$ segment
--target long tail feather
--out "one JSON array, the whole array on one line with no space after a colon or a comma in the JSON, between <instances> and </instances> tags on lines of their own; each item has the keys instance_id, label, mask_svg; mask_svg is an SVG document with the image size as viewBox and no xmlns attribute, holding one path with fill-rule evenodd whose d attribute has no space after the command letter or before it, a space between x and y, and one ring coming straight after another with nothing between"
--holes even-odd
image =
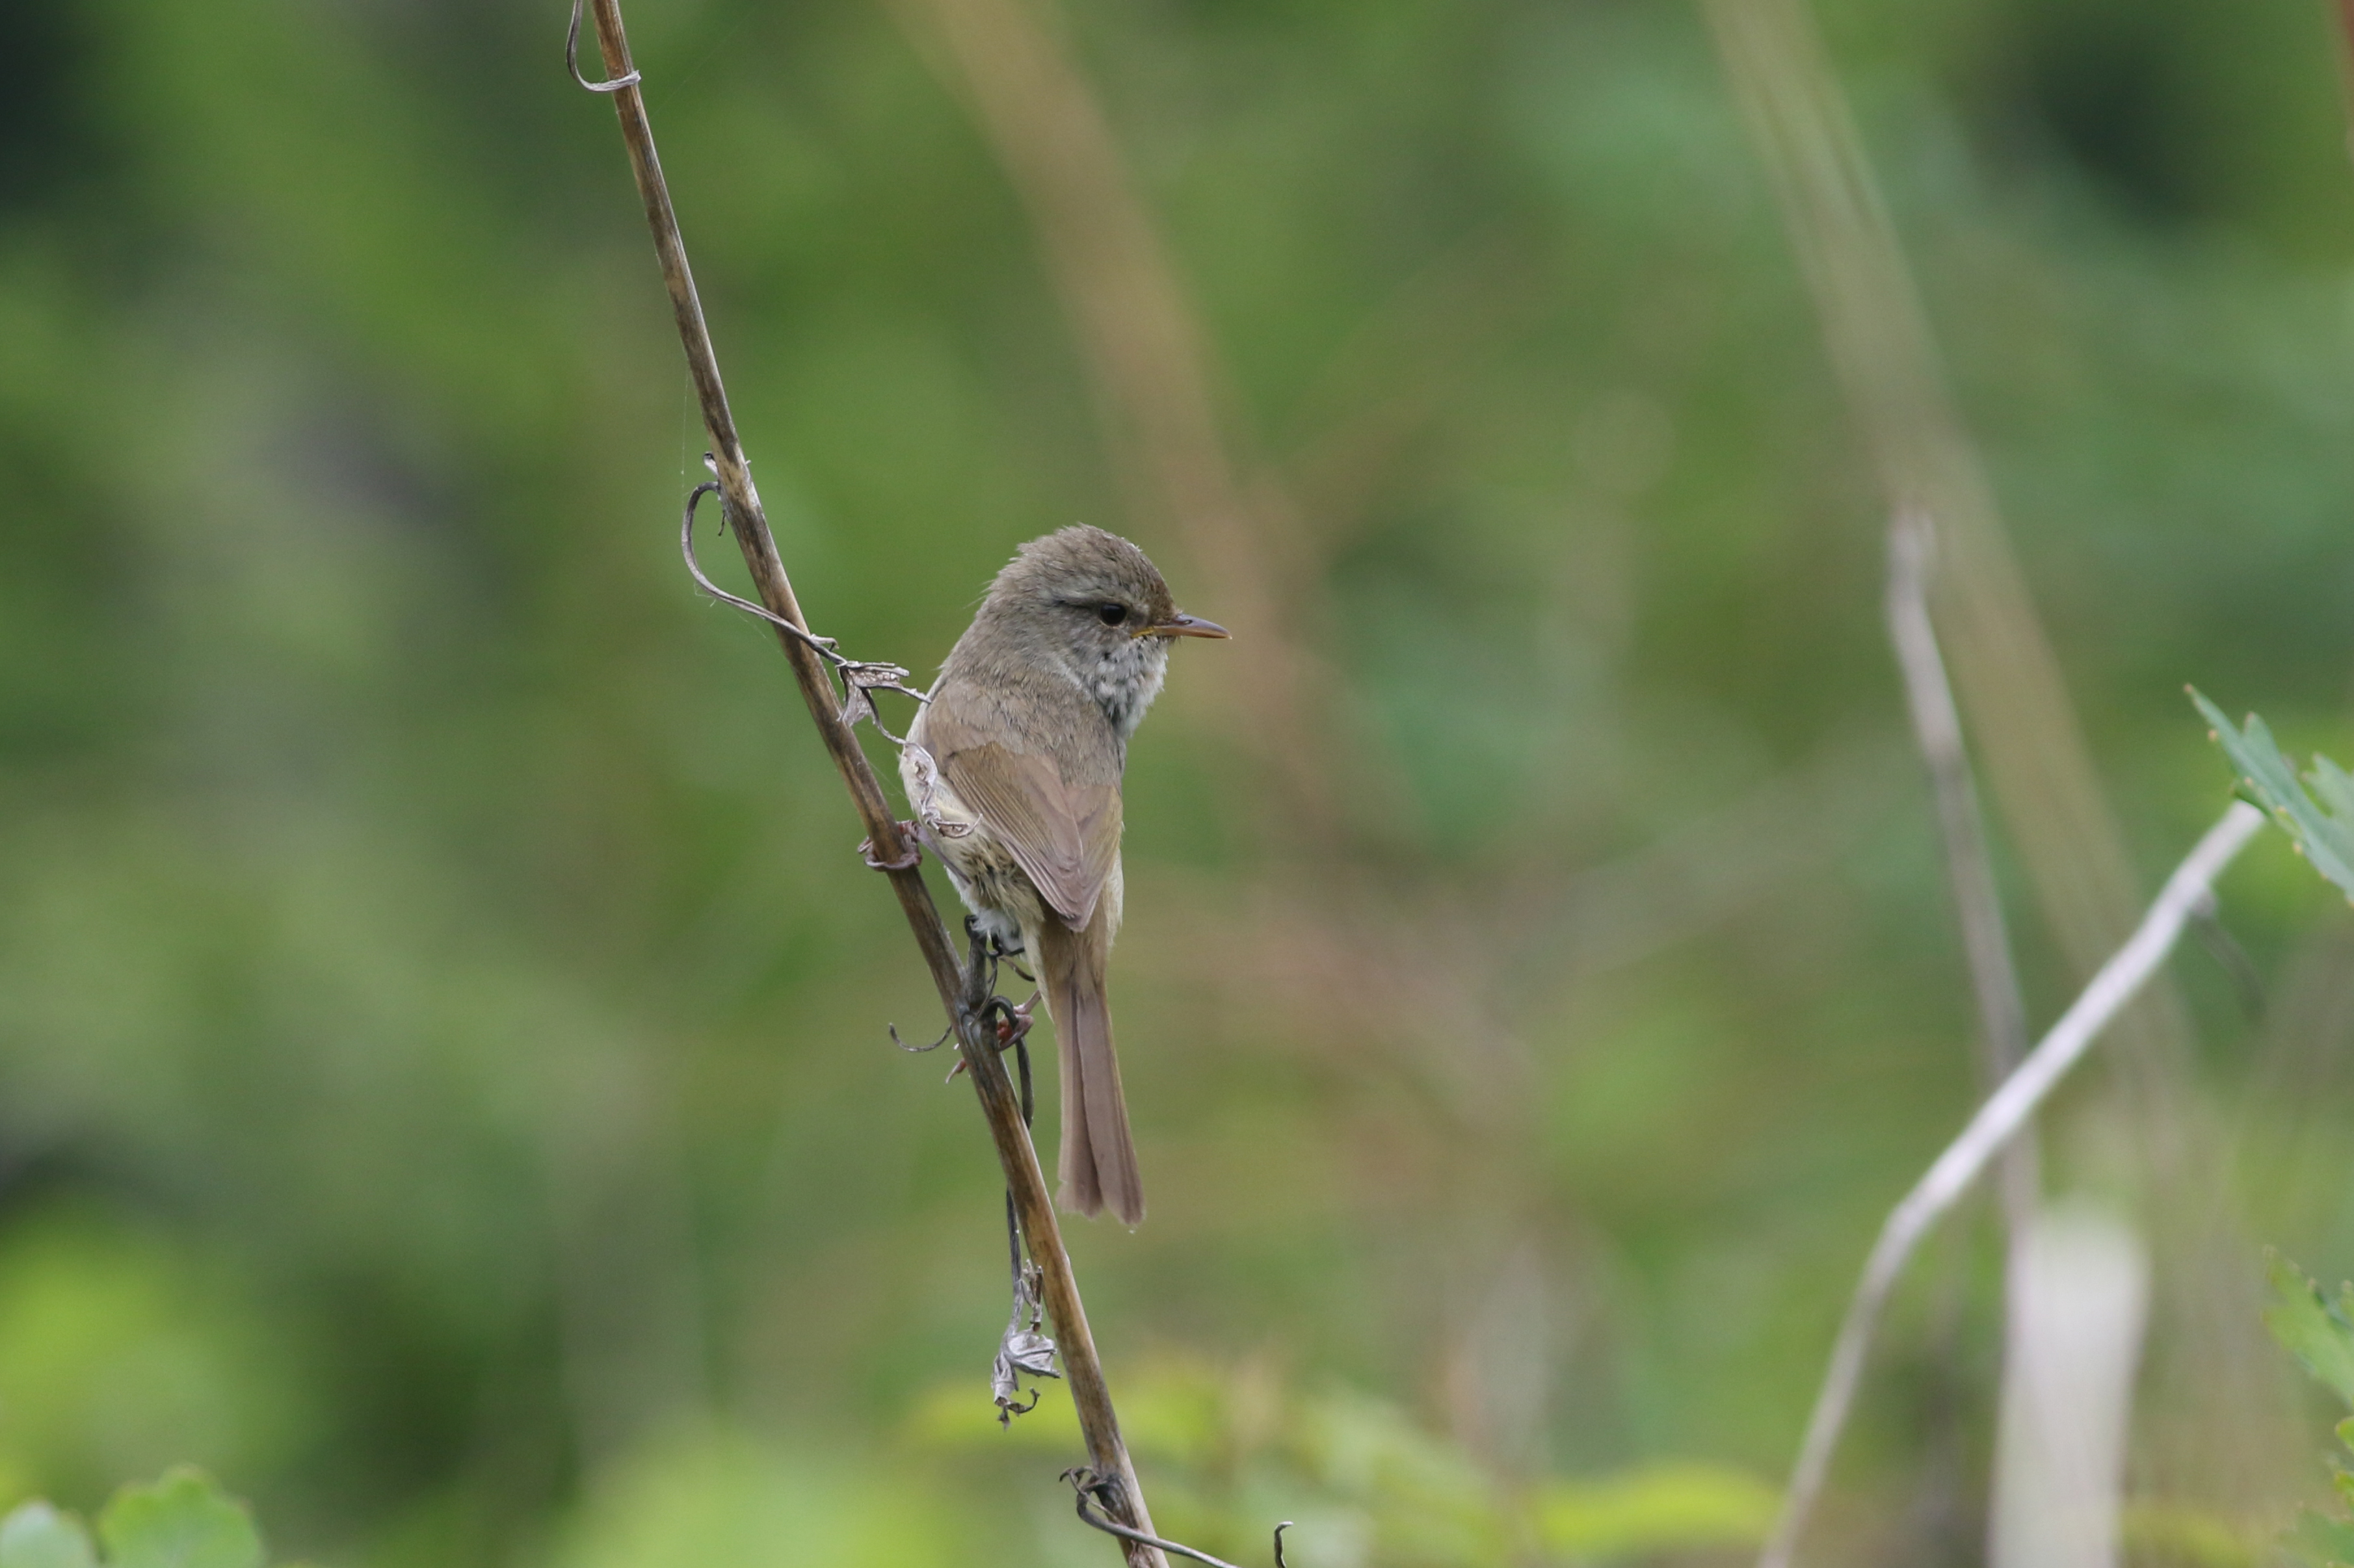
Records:
<instances>
[{"instance_id":1,"label":"long tail feather","mask_svg":"<svg viewBox=\"0 0 2354 1568\"><path fill-rule=\"evenodd\" d=\"M1042 989L1057 1035L1061 1088L1060 1201L1065 1207L1092 1216L1108 1207L1124 1224L1138 1224L1145 1215L1141 1187L1123 1095L1104 984L1109 937L1104 910L1085 932L1073 932L1051 919L1036 936Z\"/></svg>"}]
</instances>

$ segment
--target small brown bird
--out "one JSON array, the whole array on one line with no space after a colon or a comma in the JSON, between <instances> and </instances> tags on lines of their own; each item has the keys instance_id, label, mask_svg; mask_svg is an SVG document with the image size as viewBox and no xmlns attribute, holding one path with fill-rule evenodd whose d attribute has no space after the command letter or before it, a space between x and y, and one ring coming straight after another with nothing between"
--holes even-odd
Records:
<instances>
[{"instance_id":1,"label":"small brown bird","mask_svg":"<svg viewBox=\"0 0 2354 1568\"><path fill-rule=\"evenodd\" d=\"M1125 1224L1137 1224L1145 1212L1105 997L1108 957L1121 917L1121 782L1128 742L1162 683L1172 638L1229 636L1221 626L1178 612L1162 577L1136 545L1097 528L1073 525L1024 545L995 578L971 625L955 645L910 732L901 766L909 798L946 830L926 834L982 929L1006 951L1030 954L1058 1040L1061 1088L1060 1202L1090 1216L1108 1207Z\"/></svg>"}]
</instances>

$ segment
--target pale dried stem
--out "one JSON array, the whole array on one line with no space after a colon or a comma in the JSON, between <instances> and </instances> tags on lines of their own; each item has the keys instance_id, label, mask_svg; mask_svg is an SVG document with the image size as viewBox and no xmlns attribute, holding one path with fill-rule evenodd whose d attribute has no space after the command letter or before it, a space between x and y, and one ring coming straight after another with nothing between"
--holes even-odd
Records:
<instances>
[{"instance_id":1,"label":"pale dried stem","mask_svg":"<svg viewBox=\"0 0 2354 1568\"><path fill-rule=\"evenodd\" d=\"M1702 0L1724 66L1814 300L1831 362L1893 514L1921 511L1937 521L1941 553L1930 603L1985 780L2045 925L2080 983L2133 927L2141 902L2121 833L2104 799L2079 722L2013 553L1981 460L1954 405L1919 296L1807 0ZM2120 1075L2156 1208L2173 1223L2157 1240L2182 1254L2179 1266L2163 1268L2153 1382L2179 1391L2192 1411L2172 1427L2184 1451L2160 1453L2170 1485L2244 1504L2264 1483L2247 1461L2255 1432L2275 1417L2269 1384L2228 1372L2262 1340L2220 1259L2241 1245L2207 1176L2221 1157L2214 1133L2186 1092L2193 1056L2191 1022L2174 986L2161 978L2118 1022Z\"/></svg>"},{"instance_id":2,"label":"pale dried stem","mask_svg":"<svg viewBox=\"0 0 2354 1568\"><path fill-rule=\"evenodd\" d=\"M1927 1232L1951 1209L2162 964L2190 917L2210 903L2213 881L2265 821L2263 811L2236 800L2175 871L2129 940L2101 968L2086 989L1890 1213L1868 1257L1838 1335L1776 1528L1759 1559L1759 1568L1787 1568L1820 1492L1858 1386L1879 1317L1905 1264Z\"/></svg>"},{"instance_id":3,"label":"pale dried stem","mask_svg":"<svg viewBox=\"0 0 2354 1568\"><path fill-rule=\"evenodd\" d=\"M881 785L836 703L822 659L809 643L779 628L777 634L821 737L841 773L876 861L907 864L886 872L947 1013L990 1128L1032 1258L1042 1271L1042 1294L1054 1326L1092 1467L1120 1483L1110 1505L1128 1525L1148 1534L1153 1530L1115 1414L1051 1198L992 1031L969 1001L962 963ZM590 0L596 37L612 87L608 90L619 118L711 445L726 517L761 603L775 616L807 632L807 626L773 541L741 447L659 161L625 37L618 0ZM1130 1568L1168 1568L1155 1548L1126 1542L1122 1546Z\"/></svg>"},{"instance_id":4,"label":"pale dried stem","mask_svg":"<svg viewBox=\"0 0 2354 1568\"><path fill-rule=\"evenodd\" d=\"M2075 971L2089 975L2134 924L2139 902L2123 841L2105 800L2071 700L2015 559L1976 449L1954 408L1916 290L1805 0L1704 0L1722 59L1771 182L1817 307L1829 354L1893 514L1935 517L1943 547L1933 604L1997 802L2047 919ZM2141 1008L2135 1022L2177 1045L2189 1038L2177 1004Z\"/></svg>"},{"instance_id":5,"label":"pale dried stem","mask_svg":"<svg viewBox=\"0 0 2354 1568\"><path fill-rule=\"evenodd\" d=\"M1982 1078L1990 1091L2023 1060L2028 1044L2028 1021L1962 728L1929 610L1927 594L1935 541L1933 520L1921 514L1898 514L1889 528L1886 616L1919 748L1927 768L1980 1024ZM2028 1235L2040 1201L2037 1147L2031 1128L2005 1147L1999 1187L2007 1229L2014 1245Z\"/></svg>"}]
</instances>

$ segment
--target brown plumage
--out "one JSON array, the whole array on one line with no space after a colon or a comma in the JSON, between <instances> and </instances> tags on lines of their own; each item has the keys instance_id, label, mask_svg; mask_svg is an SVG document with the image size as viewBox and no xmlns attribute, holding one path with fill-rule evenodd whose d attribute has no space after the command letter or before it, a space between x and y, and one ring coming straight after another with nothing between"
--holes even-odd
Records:
<instances>
[{"instance_id":1,"label":"brown plumage","mask_svg":"<svg viewBox=\"0 0 2354 1568\"><path fill-rule=\"evenodd\" d=\"M1060 1202L1088 1215L1108 1208L1129 1225L1143 1218L1143 1199L1120 1082L1106 991L1108 958L1121 918L1121 782L1128 740L1161 685L1171 638L1227 635L1220 627L1177 612L1162 577L1136 546L1101 530L1076 525L1028 543L996 577L971 625L951 652L911 733L901 769L912 800L922 796L917 747L937 765L930 803L938 820L970 832L928 834L968 906L1005 948L1030 954L1057 1038L1062 1090Z\"/></svg>"}]
</instances>

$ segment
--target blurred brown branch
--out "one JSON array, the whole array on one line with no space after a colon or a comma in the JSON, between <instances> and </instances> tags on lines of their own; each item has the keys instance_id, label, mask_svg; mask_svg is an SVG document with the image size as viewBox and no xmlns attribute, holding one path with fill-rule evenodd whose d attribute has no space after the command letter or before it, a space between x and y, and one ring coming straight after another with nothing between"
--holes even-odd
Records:
<instances>
[{"instance_id":1,"label":"blurred brown branch","mask_svg":"<svg viewBox=\"0 0 2354 1568\"><path fill-rule=\"evenodd\" d=\"M1290 503L1268 476L1241 473L1221 429L1216 363L1149 210L1137 193L1098 101L1059 37L1029 0L892 0L913 38L968 101L1028 213L1079 344L1130 513L1175 533L1206 582L1219 616L1253 651L1248 673L1227 675L1225 694L1251 748L1289 796L1286 835L1323 839L1336 825L1331 770L1319 750L1329 730L1309 692L1323 684L1298 635L1310 588Z\"/></svg>"},{"instance_id":2,"label":"blurred brown branch","mask_svg":"<svg viewBox=\"0 0 2354 1568\"><path fill-rule=\"evenodd\" d=\"M656 151L616 0L592 0L596 35L610 81L591 87L613 99L709 438L726 517L768 617L778 621L777 634L823 744L835 762L867 833L871 862L885 869L933 980L991 1129L1056 1334L1091 1464L1104 1477L1106 1503L1133 1529L1150 1535L1152 1525L1119 1429L1048 1191L988 1019L985 969L978 957L962 966L917 863L913 842L888 808L884 789L858 744L845 708L837 706L816 640L811 638L772 537L737 435ZM1167 1568L1158 1549L1131 1540L1122 1546L1130 1568Z\"/></svg>"}]
</instances>

